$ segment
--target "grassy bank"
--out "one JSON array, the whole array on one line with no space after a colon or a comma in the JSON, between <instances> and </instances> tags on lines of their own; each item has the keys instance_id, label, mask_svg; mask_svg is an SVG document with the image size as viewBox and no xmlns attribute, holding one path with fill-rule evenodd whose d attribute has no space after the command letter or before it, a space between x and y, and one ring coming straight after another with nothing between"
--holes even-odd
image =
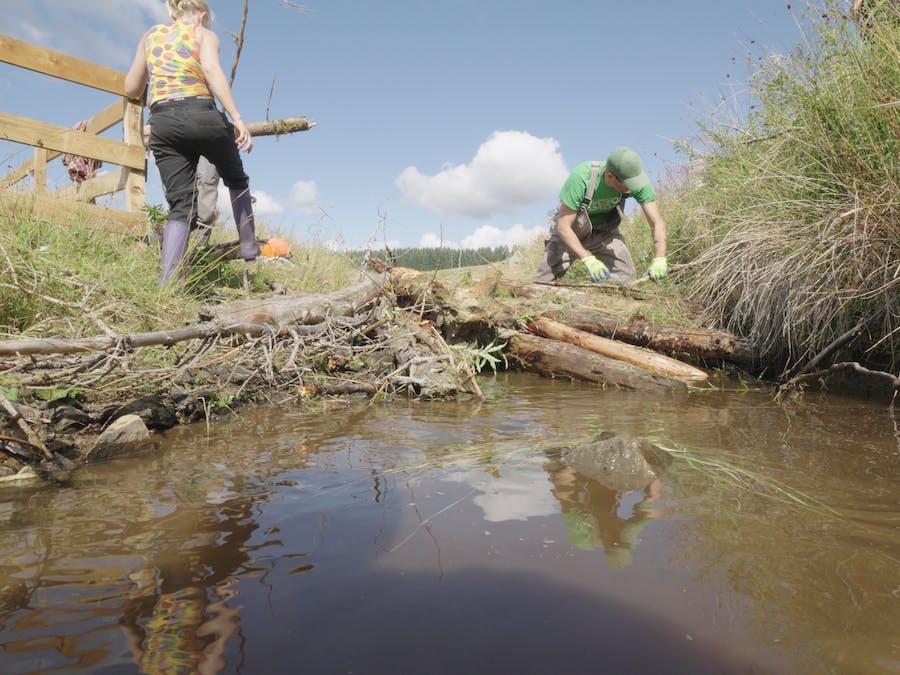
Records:
<instances>
[{"instance_id":1,"label":"grassy bank","mask_svg":"<svg viewBox=\"0 0 900 675\"><path fill-rule=\"evenodd\" d=\"M158 289L159 240L128 237L89 227L64 227L20 217L0 217L0 338L47 337L87 337L112 333L121 335L177 327L196 318L198 309L205 304L270 291L273 285L296 291L326 292L342 288L356 280L356 268L348 259L317 244L292 243L293 259L251 263L203 258L202 250L192 246L188 254L195 258L184 281ZM217 227L215 236L224 240L233 240L233 230Z\"/></svg>"}]
</instances>

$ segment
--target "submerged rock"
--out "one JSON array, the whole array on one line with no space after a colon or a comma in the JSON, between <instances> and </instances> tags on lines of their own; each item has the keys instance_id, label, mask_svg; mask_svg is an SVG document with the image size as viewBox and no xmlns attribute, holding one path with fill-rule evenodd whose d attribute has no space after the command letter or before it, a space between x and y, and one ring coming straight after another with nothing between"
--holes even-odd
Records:
<instances>
[{"instance_id":1,"label":"submerged rock","mask_svg":"<svg viewBox=\"0 0 900 675\"><path fill-rule=\"evenodd\" d=\"M91 448L84 454L84 461L93 462L133 456L147 452L155 447L150 441L150 432L139 415L129 414L116 419L98 438Z\"/></svg>"},{"instance_id":2,"label":"submerged rock","mask_svg":"<svg viewBox=\"0 0 900 675\"><path fill-rule=\"evenodd\" d=\"M627 491L643 489L671 463L671 457L663 451L658 449L645 440L635 438L616 432L603 432L584 443L564 448L560 453L560 459L581 475L595 480L612 489Z\"/></svg>"}]
</instances>

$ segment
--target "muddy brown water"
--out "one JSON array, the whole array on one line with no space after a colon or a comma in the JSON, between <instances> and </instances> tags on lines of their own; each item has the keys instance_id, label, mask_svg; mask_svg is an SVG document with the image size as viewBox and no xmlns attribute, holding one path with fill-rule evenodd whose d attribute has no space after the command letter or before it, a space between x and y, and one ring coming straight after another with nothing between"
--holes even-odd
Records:
<instances>
[{"instance_id":1,"label":"muddy brown water","mask_svg":"<svg viewBox=\"0 0 900 675\"><path fill-rule=\"evenodd\" d=\"M72 487L0 490L0 673L188 673L899 673L900 669L900 447L896 420L882 404L818 395L776 403L767 392L730 390L651 395L612 391L512 372L481 380L488 401L368 404L358 400L241 409L239 415L166 432L155 455L83 468ZM579 474L560 462L552 449L604 429L653 439L681 452L658 480L639 490L619 490Z\"/></svg>"}]
</instances>

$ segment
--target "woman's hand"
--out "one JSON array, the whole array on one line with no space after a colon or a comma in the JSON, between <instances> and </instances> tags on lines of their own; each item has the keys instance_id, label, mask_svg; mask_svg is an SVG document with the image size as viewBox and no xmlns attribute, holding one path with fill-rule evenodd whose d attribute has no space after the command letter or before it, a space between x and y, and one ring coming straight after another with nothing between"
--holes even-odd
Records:
<instances>
[{"instance_id":1,"label":"woman's hand","mask_svg":"<svg viewBox=\"0 0 900 675\"><path fill-rule=\"evenodd\" d=\"M249 153L252 149L252 138L246 125L241 118L236 118L233 122L236 137L235 141L238 148Z\"/></svg>"}]
</instances>

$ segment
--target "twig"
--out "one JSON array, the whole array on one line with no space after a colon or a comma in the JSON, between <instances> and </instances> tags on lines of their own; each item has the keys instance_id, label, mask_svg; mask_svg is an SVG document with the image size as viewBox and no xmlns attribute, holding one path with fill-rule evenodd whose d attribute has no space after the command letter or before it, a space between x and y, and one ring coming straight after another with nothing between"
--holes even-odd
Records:
<instances>
[{"instance_id":1,"label":"twig","mask_svg":"<svg viewBox=\"0 0 900 675\"><path fill-rule=\"evenodd\" d=\"M246 25L248 13L248 4L249 0L244 0L244 5L240 30L236 38L236 50L231 73L229 80L229 85L233 85L239 60L241 53L244 40L244 33Z\"/></svg>"},{"instance_id":2,"label":"twig","mask_svg":"<svg viewBox=\"0 0 900 675\"><path fill-rule=\"evenodd\" d=\"M11 436L0 435L0 442L11 443L15 443L31 447L40 451L43 453L44 449L42 446L20 438ZM19 457L18 453L16 456Z\"/></svg>"},{"instance_id":3,"label":"twig","mask_svg":"<svg viewBox=\"0 0 900 675\"><path fill-rule=\"evenodd\" d=\"M12 403L1 391L0 394L0 405L8 414L11 420L16 422L19 428L25 433L30 445L40 451L45 460L52 461L53 458L51 454Z\"/></svg>"},{"instance_id":4,"label":"twig","mask_svg":"<svg viewBox=\"0 0 900 675\"><path fill-rule=\"evenodd\" d=\"M825 369L795 376L781 387L782 390L790 389L802 383L816 380L830 374L844 370L850 370L873 379L884 379L893 390L891 402L892 406L900 387L900 377L894 375L883 371L876 371L868 369L855 362L844 362L835 364Z\"/></svg>"},{"instance_id":5,"label":"twig","mask_svg":"<svg viewBox=\"0 0 900 675\"><path fill-rule=\"evenodd\" d=\"M272 82L271 83L269 93L267 97L266 106L266 114L265 118L267 122L270 118L270 106L272 97L274 92L274 88L277 75L277 73L273 72Z\"/></svg>"},{"instance_id":6,"label":"twig","mask_svg":"<svg viewBox=\"0 0 900 675\"><path fill-rule=\"evenodd\" d=\"M690 262L692 263L678 264L670 266L668 270L668 275L674 275L693 266L696 263ZM626 286L632 287L643 283L647 281L651 280L648 274L645 275L631 282L627 282Z\"/></svg>"},{"instance_id":7,"label":"twig","mask_svg":"<svg viewBox=\"0 0 900 675\"><path fill-rule=\"evenodd\" d=\"M453 508L471 496L475 491L475 487L467 493L444 508L425 519L421 521L415 529L404 539L389 551L390 553L394 553L411 540L420 529L427 526L430 521L447 511Z\"/></svg>"},{"instance_id":8,"label":"twig","mask_svg":"<svg viewBox=\"0 0 900 675\"><path fill-rule=\"evenodd\" d=\"M839 349L855 339L876 316L874 315L861 321L854 327L837 338L828 345L822 350L801 369L792 378L803 375L810 372ZM788 372L782 374L782 379L788 376Z\"/></svg>"}]
</instances>

